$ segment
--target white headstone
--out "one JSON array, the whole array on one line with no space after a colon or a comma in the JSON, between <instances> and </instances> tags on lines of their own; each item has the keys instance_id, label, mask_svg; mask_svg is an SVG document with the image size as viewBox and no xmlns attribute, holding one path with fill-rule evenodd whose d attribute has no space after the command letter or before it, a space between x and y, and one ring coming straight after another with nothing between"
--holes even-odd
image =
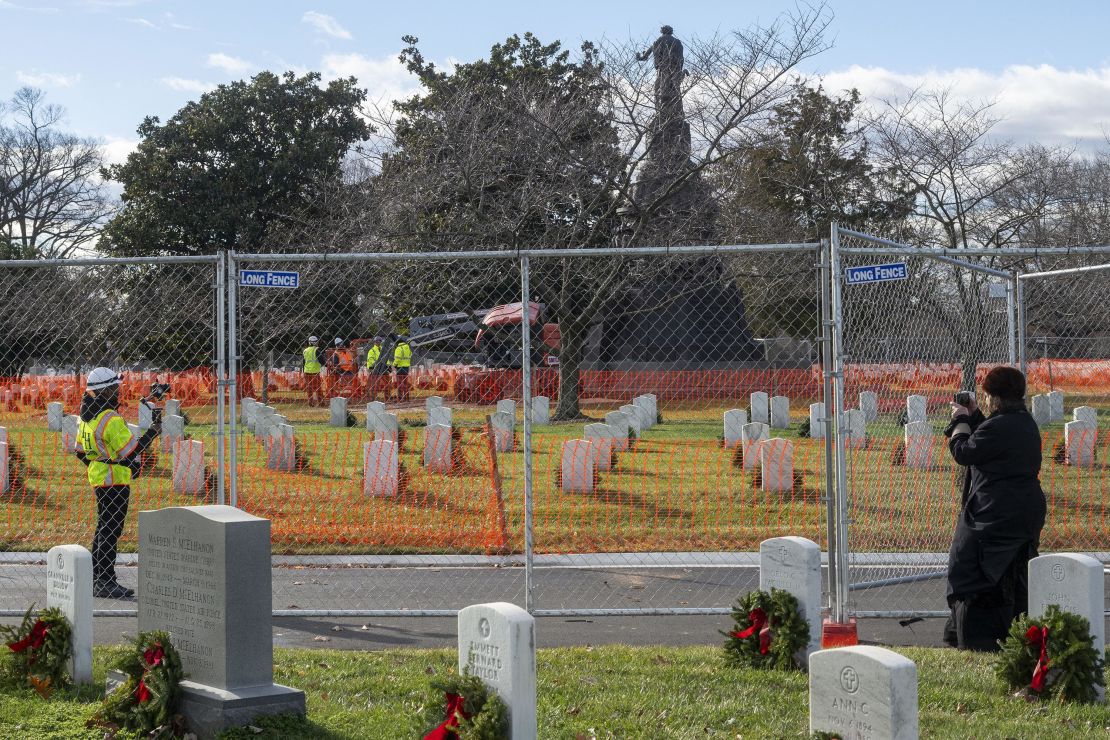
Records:
<instances>
[{"instance_id":1,"label":"white headstone","mask_svg":"<svg viewBox=\"0 0 1110 740\"><path fill-rule=\"evenodd\" d=\"M808 647L798 656L804 666L806 656L820 648L822 625L821 610L822 606L821 549L817 543L805 538L793 536L765 539L760 545L760 572L759 589L768 592L775 588L790 592L798 601L800 610L810 629L810 641Z\"/></svg>"},{"instance_id":2,"label":"white headstone","mask_svg":"<svg viewBox=\"0 0 1110 740\"><path fill-rule=\"evenodd\" d=\"M762 490L779 492L793 490L793 444L790 440L779 438L772 438L761 442L758 447L762 472Z\"/></svg>"},{"instance_id":3,"label":"white headstone","mask_svg":"<svg viewBox=\"0 0 1110 740\"><path fill-rule=\"evenodd\" d=\"M137 427L144 432L153 426L153 409L145 403L141 402L138 405Z\"/></svg>"},{"instance_id":4,"label":"white headstone","mask_svg":"<svg viewBox=\"0 0 1110 740\"><path fill-rule=\"evenodd\" d=\"M198 440L179 440L170 448L173 454L172 473L172 486L175 493L200 496L205 495L205 471L203 442Z\"/></svg>"},{"instance_id":5,"label":"white headstone","mask_svg":"<svg viewBox=\"0 0 1110 740\"><path fill-rule=\"evenodd\" d=\"M431 409L435 407L439 407L443 406L443 398L436 396L432 396L425 399L425 404L426 412L430 415Z\"/></svg>"},{"instance_id":6,"label":"white headstone","mask_svg":"<svg viewBox=\"0 0 1110 740\"><path fill-rule=\"evenodd\" d=\"M844 413L845 433L844 440L847 447L857 449L861 449L866 447L866 424L864 412L858 409L849 409Z\"/></svg>"},{"instance_id":7,"label":"white headstone","mask_svg":"<svg viewBox=\"0 0 1110 740\"><path fill-rule=\"evenodd\" d=\"M587 431L584 436L590 443L590 449L594 457L594 465L596 470L603 471L607 471L611 470L613 444L614 440L611 436L590 436L588 431L589 427L603 427L610 429L608 425L600 424L587 425Z\"/></svg>"},{"instance_id":8,"label":"white headstone","mask_svg":"<svg viewBox=\"0 0 1110 740\"><path fill-rule=\"evenodd\" d=\"M911 395L906 399L907 409L907 419L909 423L927 421L927 397L919 395Z\"/></svg>"},{"instance_id":9,"label":"white headstone","mask_svg":"<svg viewBox=\"0 0 1110 740\"><path fill-rule=\"evenodd\" d=\"M932 428L928 422L922 421L915 421L907 424L904 429L905 459L905 465L911 468L926 469L933 467L934 441L934 436Z\"/></svg>"},{"instance_id":10,"label":"white headstone","mask_svg":"<svg viewBox=\"0 0 1110 740\"><path fill-rule=\"evenodd\" d=\"M1045 426L1051 422L1051 402L1047 395L1042 394L1033 396L1031 403L1031 413L1036 423L1041 427Z\"/></svg>"},{"instance_id":11,"label":"white headstone","mask_svg":"<svg viewBox=\"0 0 1110 740\"><path fill-rule=\"evenodd\" d=\"M374 427L369 431L373 432L375 440L388 440L396 443L399 439L399 423L396 415L391 413L380 413L368 418L368 423L372 421Z\"/></svg>"},{"instance_id":12,"label":"white headstone","mask_svg":"<svg viewBox=\"0 0 1110 740\"><path fill-rule=\"evenodd\" d=\"M378 401L368 402L366 407L366 411L368 415L372 413L379 414L383 414L387 412L385 403Z\"/></svg>"},{"instance_id":13,"label":"white headstone","mask_svg":"<svg viewBox=\"0 0 1110 740\"><path fill-rule=\"evenodd\" d=\"M499 452L509 452L513 450L515 441L514 436L515 418L506 412L498 411L490 414L490 424L494 439L495 449Z\"/></svg>"},{"instance_id":14,"label":"white headstone","mask_svg":"<svg viewBox=\"0 0 1110 740\"><path fill-rule=\"evenodd\" d=\"M918 740L918 687L916 666L912 661L890 650L873 646L855 646L815 651L809 658L809 688L810 732L829 732L847 738L874 738L878 740Z\"/></svg>"},{"instance_id":15,"label":"white headstone","mask_svg":"<svg viewBox=\"0 0 1110 740\"><path fill-rule=\"evenodd\" d=\"M606 413L605 419L605 423L613 427L618 433L618 438L616 442L617 450L625 451L629 448L628 436L631 426L628 416L625 413L618 411Z\"/></svg>"},{"instance_id":16,"label":"white headstone","mask_svg":"<svg viewBox=\"0 0 1110 740\"><path fill-rule=\"evenodd\" d=\"M1050 422L1064 421L1064 393L1061 391L1050 391L1048 394L1050 406Z\"/></svg>"},{"instance_id":17,"label":"white headstone","mask_svg":"<svg viewBox=\"0 0 1110 740\"><path fill-rule=\"evenodd\" d=\"M438 425L452 427L452 409L444 406L433 406L428 412L428 426L434 426Z\"/></svg>"},{"instance_id":18,"label":"white headstone","mask_svg":"<svg viewBox=\"0 0 1110 740\"><path fill-rule=\"evenodd\" d=\"M1097 410L1096 408L1089 406L1081 406L1073 409L1073 421L1085 421L1097 426L1098 419Z\"/></svg>"},{"instance_id":19,"label":"white headstone","mask_svg":"<svg viewBox=\"0 0 1110 740\"><path fill-rule=\"evenodd\" d=\"M367 496L396 496L398 491L399 469L399 458L396 444L392 441L383 440L363 443L364 478L363 493Z\"/></svg>"},{"instance_id":20,"label":"white headstone","mask_svg":"<svg viewBox=\"0 0 1110 740\"><path fill-rule=\"evenodd\" d=\"M609 449L620 449L619 444L622 436L619 430L609 424L603 423L595 423L584 426L584 438L591 441L602 440L606 440ZM607 461L601 469L606 470L611 469ZM623 438L627 441L627 436Z\"/></svg>"},{"instance_id":21,"label":"white headstone","mask_svg":"<svg viewBox=\"0 0 1110 740\"><path fill-rule=\"evenodd\" d=\"M862 391L859 395L859 408L864 414L865 422L871 422L877 420L878 416L878 397L876 393L872 391Z\"/></svg>"},{"instance_id":22,"label":"white headstone","mask_svg":"<svg viewBox=\"0 0 1110 740\"><path fill-rule=\"evenodd\" d=\"M239 400L240 416L240 422L245 427L250 428L252 424L253 408L257 403L254 399L247 397Z\"/></svg>"},{"instance_id":23,"label":"white headstone","mask_svg":"<svg viewBox=\"0 0 1110 740\"><path fill-rule=\"evenodd\" d=\"M452 428L447 425L431 424L425 427L425 441L423 457L423 465L427 470L437 473L449 473L452 468Z\"/></svg>"},{"instance_id":24,"label":"white headstone","mask_svg":"<svg viewBox=\"0 0 1110 740\"><path fill-rule=\"evenodd\" d=\"M629 405L620 407L620 412L624 414L627 419L628 425L637 438L641 437L644 431L642 420L641 413L636 407Z\"/></svg>"},{"instance_id":25,"label":"white headstone","mask_svg":"<svg viewBox=\"0 0 1110 740\"><path fill-rule=\"evenodd\" d=\"M645 429L649 429L655 426L657 419L654 411L652 402L646 397L643 396L635 398L632 405L638 409L641 416L641 422Z\"/></svg>"},{"instance_id":26,"label":"white headstone","mask_svg":"<svg viewBox=\"0 0 1110 740\"><path fill-rule=\"evenodd\" d=\"M741 443L743 427L747 424L747 412L742 409L731 409L723 413L723 435L724 445L726 449L733 449Z\"/></svg>"},{"instance_id":27,"label":"white headstone","mask_svg":"<svg viewBox=\"0 0 1110 740\"><path fill-rule=\"evenodd\" d=\"M330 398L330 415L329 424L333 427L346 427L347 419L347 406L348 400L343 397Z\"/></svg>"},{"instance_id":28,"label":"white headstone","mask_svg":"<svg viewBox=\"0 0 1110 740\"><path fill-rule=\"evenodd\" d=\"M171 452L175 443L184 439L185 435L185 421L183 417L176 415L168 415L163 418L163 427L160 436L160 443L163 452Z\"/></svg>"},{"instance_id":29,"label":"white headstone","mask_svg":"<svg viewBox=\"0 0 1110 740\"><path fill-rule=\"evenodd\" d=\"M751 423L760 423L769 425L770 421L769 412L769 398L767 393L763 392L754 392L750 394L750 419Z\"/></svg>"},{"instance_id":30,"label":"white headstone","mask_svg":"<svg viewBox=\"0 0 1110 740\"><path fill-rule=\"evenodd\" d=\"M11 478L9 468L9 447L6 441L0 442L0 493L9 493L11 486Z\"/></svg>"},{"instance_id":31,"label":"white headstone","mask_svg":"<svg viewBox=\"0 0 1110 740\"><path fill-rule=\"evenodd\" d=\"M92 561L90 552L79 544L54 546L47 554L47 607L58 607L70 624L72 653L69 664L69 670L75 684L92 684L93 610L93 584Z\"/></svg>"},{"instance_id":32,"label":"white headstone","mask_svg":"<svg viewBox=\"0 0 1110 740\"><path fill-rule=\"evenodd\" d=\"M595 452L592 447L591 441L583 439L571 439L563 442L561 457L561 488L562 492L589 493L594 491Z\"/></svg>"},{"instance_id":33,"label":"white headstone","mask_svg":"<svg viewBox=\"0 0 1110 740\"><path fill-rule=\"evenodd\" d=\"M64 408L62 403L58 402L52 402L47 404L47 420L48 430L57 432L62 431L62 422L64 415Z\"/></svg>"},{"instance_id":34,"label":"white headstone","mask_svg":"<svg viewBox=\"0 0 1110 740\"><path fill-rule=\"evenodd\" d=\"M497 402L496 407L497 412L506 414L514 419L515 424L516 410L516 402L511 399L503 399Z\"/></svg>"},{"instance_id":35,"label":"white headstone","mask_svg":"<svg viewBox=\"0 0 1110 740\"><path fill-rule=\"evenodd\" d=\"M544 396L532 397L532 422L533 426L542 426L550 424L550 399Z\"/></svg>"},{"instance_id":36,"label":"white headstone","mask_svg":"<svg viewBox=\"0 0 1110 740\"><path fill-rule=\"evenodd\" d=\"M72 452L76 450L78 430L79 426L79 417L75 415L67 415L62 418L60 429L62 438L63 449L67 452Z\"/></svg>"},{"instance_id":37,"label":"white headstone","mask_svg":"<svg viewBox=\"0 0 1110 740\"><path fill-rule=\"evenodd\" d=\"M1066 463L1073 466L1084 467L1093 466L1097 441L1097 426L1087 421L1073 421L1065 424L1064 434L1066 453Z\"/></svg>"},{"instance_id":38,"label":"white headstone","mask_svg":"<svg viewBox=\"0 0 1110 740\"><path fill-rule=\"evenodd\" d=\"M167 399L163 413L163 416L175 415L176 416L182 416L181 411L181 401L177 399Z\"/></svg>"},{"instance_id":39,"label":"white headstone","mask_svg":"<svg viewBox=\"0 0 1110 740\"><path fill-rule=\"evenodd\" d=\"M761 442L770 439L769 425L757 422L745 424L742 430L743 466L744 470L754 469L760 466L759 446Z\"/></svg>"},{"instance_id":40,"label":"white headstone","mask_svg":"<svg viewBox=\"0 0 1110 740\"><path fill-rule=\"evenodd\" d=\"M477 676L503 700L508 709L511 740L535 740L538 736L537 720L535 619L521 608L512 604L499 602L469 606L459 611L458 619L458 667L460 674L466 672Z\"/></svg>"},{"instance_id":41,"label":"white headstone","mask_svg":"<svg viewBox=\"0 0 1110 740\"><path fill-rule=\"evenodd\" d=\"M809 409L810 437L816 439L823 439L825 436L825 420L826 416L824 403L811 403Z\"/></svg>"},{"instance_id":42,"label":"white headstone","mask_svg":"<svg viewBox=\"0 0 1110 740\"><path fill-rule=\"evenodd\" d=\"M1029 615L1034 618L1043 616L1049 604L1056 604L1060 609L1084 617L1090 623L1090 633L1094 639L1094 647L1098 655L1103 655L1105 647L1105 580L1104 567L1100 561L1088 555L1071 553L1056 553L1031 559L1028 564L1028 603Z\"/></svg>"},{"instance_id":43,"label":"white headstone","mask_svg":"<svg viewBox=\"0 0 1110 740\"><path fill-rule=\"evenodd\" d=\"M788 429L790 425L790 402L788 397L784 396L775 396L770 399L770 427L773 429Z\"/></svg>"},{"instance_id":44,"label":"white headstone","mask_svg":"<svg viewBox=\"0 0 1110 740\"><path fill-rule=\"evenodd\" d=\"M283 472L293 472L296 468L296 446L293 426L286 424L280 424L270 427L265 443L267 450L267 469Z\"/></svg>"}]
</instances>

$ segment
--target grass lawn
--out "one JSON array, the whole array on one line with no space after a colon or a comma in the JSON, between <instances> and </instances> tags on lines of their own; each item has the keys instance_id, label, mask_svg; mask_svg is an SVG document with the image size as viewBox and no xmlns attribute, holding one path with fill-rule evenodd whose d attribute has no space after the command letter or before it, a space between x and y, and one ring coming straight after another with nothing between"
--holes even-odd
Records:
<instances>
[{"instance_id":1,"label":"grass lawn","mask_svg":"<svg viewBox=\"0 0 1110 740\"><path fill-rule=\"evenodd\" d=\"M610 647L544 649L537 654L540 738L803 738L807 736L807 677L801 673L758 672L725 667L719 648L710 648ZM237 738L419 738L419 716L430 674L451 670L456 655L452 650L360 652L279 649L275 651L275 681L307 690L309 720L280 718L257 722L264 732L242 730L228 735ZM990 670L991 657L937 649L900 650L918 665L921 737L926 738L1050 738L1105 737L1110 731L1110 707L1028 703L1009 697ZM43 701L31 692L0 693L0 738L101 738L103 733L83 728L99 697L88 689ZM95 655L95 680L102 682L106 666L119 648L97 648Z\"/></svg>"},{"instance_id":2,"label":"grass lawn","mask_svg":"<svg viewBox=\"0 0 1110 740\"><path fill-rule=\"evenodd\" d=\"M800 484L787 493L764 492L749 472L733 466L733 452L719 446L724 406L664 404L665 423L646 432L634 451L620 454L615 469L601 473L597 490L589 494L563 493L555 481L563 441L583 436L583 423L561 423L534 429L534 537L538 552L754 550L762 539L790 533L823 542L825 467L823 440L800 437L797 429L809 410L799 401L792 410L792 428L773 433L791 440ZM267 470L263 446L249 433L239 438L239 506L272 521L274 554L346 552L520 552L523 548L523 455L518 451L497 456L505 511L504 529L491 475L491 461L481 424L491 408L455 405L454 422L461 431L462 466L450 476L426 473L422 467L424 407L420 399L397 411L408 437L401 457L411 481L408 493L395 499L365 497L362 492L362 444L371 438L361 427L340 430L327 426L328 409L306 407L299 393L272 393L271 403L294 424L307 467L291 474ZM868 447L850 452L848 476L852 522L851 545L857 551L946 551L959 500L960 470L951 463L939 432L943 425L934 408L934 467L918 471L892 464L903 431L888 398L883 415L868 426ZM43 550L59 542L89 542L96 513L82 465L61 450L59 435L45 431L45 415L28 410L0 418L22 458L25 486L0 497L0 550ZM1100 434L1098 466L1078 469L1051 461L1053 447L1062 439L1062 424L1046 426L1042 480L1049 499L1049 521L1042 539L1042 549L1102 550L1110 521L1110 486L1107 477L1110 435ZM132 505L121 548L134 550L136 511L201 501L172 491L170 456L162 453L155 468L134 484ZM186 432L205 443L207 464L217 463L210 408L184 409L196 422ZM583 412L598 421L620 401L586 403ZM214 490L204 500L215 502Z\"/></svg>"}]
</instances>

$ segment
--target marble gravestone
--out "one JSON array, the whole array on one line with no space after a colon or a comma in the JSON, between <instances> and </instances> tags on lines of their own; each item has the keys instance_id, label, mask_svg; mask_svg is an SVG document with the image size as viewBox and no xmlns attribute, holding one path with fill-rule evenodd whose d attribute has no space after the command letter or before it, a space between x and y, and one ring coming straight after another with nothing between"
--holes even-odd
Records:
<instances>
[{"instance_id":1,"label":"marble gravestone","mask_svg":"<svg viewBox=\"0 0 1110 740\"><path fill-rule=\"evenodd\" d=\"M427 426L441 426L452 427L452 409L441 405L431 407L428 411L428 422Z\"/></svg>"},{"instance_id":2,"label":"marble gravestone","mask_svg":"<svg viewBox=\"0 0 1110 740\"><path fill-rule=\"evenodd\" d=\"M1086 618L1090 625L1090 633L1094 639L1094 647L1098 655L1102 655L1105 648L1105 584L1104 567L1100 561L1088 555L1071 553L1055 553L1031 559L1028 564L1028 605L1030 617L1041 617L1049 604L1055 604L1061 609Z\"/></svg>"},{"instance_id":3,"label":"marble gravestone","mask_svg":"<svg viewBox=\"0 0 1110 740\"><path fill-rule=\"evenodd\" d=\"M1045 426L1050 423L1051 417L1050 400L1047 395L1042 394L1033 396L1031 403L1031 413L1036 423L1041 427Z\"/></svg>"},{"instance_id":4,"label":"marble gravestone","mask_svg":"<svg viewBox=\"0 0 1110 740\"><path fill-rule=\"evenodd\" d=\"M770 439L769 425L755 422L744 425L742 429L743 466L744 470L754 469L760 466L759 446L761 442Z\"/></svg>"},{"instance_id":5,"label":"marble gravestone","mask_svg":"<svg viewBox=\"0 0 1110 740\"><path fill-rule=\"evenodd\" d=\"M515 400L509 399L502 399L496 403L496 412L503 413L511 417L515 424L516 408L516 404Z\"/></svg>"},{"instance_id":6,"label":"marble gravestone","mask_svg":"<svg viewBox=\"0 0 1110 740\"><path fill-rule=\"evenodd\" d=\"M927 397L919 395L911 395L906 399L907 411L907 423L927 422Z\"/></svg>"},{"instance_id":7,"label":"marble gravestone","mask_svg":"<svg viewBox=\"0 0 1110 740\"><path fill-rule=\"evenodd\" d=\"M147 405L146 403L140 402L137 409L137 424L140 431L144 432L153 426L153 412L152 407Z\"/></svg>"},{"instance_id":8,"label":"marble gravestone","mask_svg":"<svg viewBox=\"0 0 1110 740\"><path fill-rule=\"evenodd\" d=\"M623 406L618 410L627 418L627 424L638 440L641 437L644 430L640 413L632 406Z\"/></svg>"},{"instance_id":9,"label":"marble gravestone","mask_svg":"<svg viewBox=\"0 0 1110 740\"><path fill-rule=\"evenodd\" d=\"M812 403L809 407L809 433L811 438L816 439L823 439L825 436L825 403Z\"/></svg>"},{"instance_id":10,"label":"marble gravestone","mask_svg":"<svg viewBox=\"0 0 1110 740\"><path fill-rule=\"evenodd\" d=\"M283 423L268 428L268 437L266 441L267 457L266 467L271 470L282 472L292 472L296 470L296 444L293 427Z\"/></svg>"},{"instance_id":11,"label":"marble gravestone","mask_svg":"<svg viewBox=\"0 0 1110 740\"><path fill-rule=\"evenodd\" d=\"M754 392L750 394L750 423L760 423L769 425L770 421L769 404L769 398L767 393L763 392Z\"/></svg>"},{"instance_id":12,"label":"marble gravestone","mask_svg":"<svg viewBox=\"0 0 1110 740\"><path fill-rule=\"evenodd\" d=\"M493 435L494 447L497 452L511 452L515 445L515 430L514 417L506 412L502 411L497 411L489 415L490 428Z\"/></svg>"},{"instance_id":13,"label":"marble gravestone","mask_svg":"<svg viewBox=\"0 0 1110 740\"><path fill-rule=\"evenodd\" d=\"M373 422L372 428L368 431L372 431L375 440L388 440L396 443L399 439L399 424L397 416L391 413L380 413L368 418L368 423Z\"/></svg>"},{"instance_id":14,"label":"marble gravestone","mask_svg":"<svg viewBox=\"0 0 1110 740\"><path fill-rule=\"evenodd\" d=\"M1097 425L1086 421L1072 421L1064 424L1064 433L1066 456L1066 463L1071 466L1088 467L1094 465L1097 440Z\"/></svg>"},{"instance_id":15,"label":"marble gravestone","mask_svg":"<svg viewBox=\"0 0 1110 740\"><path fill-rule=\"evenodd\" d=\"M138 630L168 630L179 653L187 679L181 683L180 711L199 738L211 738L225 728L246 725L257 716L290 712L305 714L304 692L273 683L272 590L270 522L225 505L191 506L139 512Z\"/></svg>"},{"instance_id":16,"label":"marble gravestone","mask_svg":"<svg viewBox=\"0 0 1110 740\"><path fill-rule=\"evenodd\" d=\"M877 394L873 391L862 391L859 395L859 409L864 413L865 422L877 421L879 407Z\"/></svg>"},{"instance_id":17,"label":"marble gravestone","mask_svg":"<svg viewBox=\"0 0 1110 740\"><path fill-rule=\"evenodd\" d=\"M172 477L172 489L176 493L200 496L204 496L206 492L206 477L203 442L199 440L180 440L173 445Z\"/></svg>"},{"instance_id":18,"label":"marble gravestone","mask_svg":"<svg viewBox=\"0 0 1110 740\"><path fill-rule=\"evenodd\" d=\"M346 427L347 423L347 409L348 399L344 397L336 397L330 399L329 414L329 425L333 427Z\"/></svg>"},{"instance_id":19,"label":"marble gravestone","mask_svg":"<svg viewBox=\"0 0 1110 740\"><path fill-rule=\"evenodd\" d=\"M79 545L71 544L56 546L50 549L47 555L47 608L58 607L70 623L72 653L69 664L70 674L75 684L92 684L92 671L93 623L93 577L91 552Z\"/></svg>"},{"instance_id":20,"label":"marble gravestone","mask_svg":"<svg viewBox=\"0 0 1110 740\"><path fill-rule=\"evenodd\" d=\"M60 428L63 448L65 452L70 453L75 452L77 446L79 423L79 417L75 415L67 415L62 418Z\"/></svg>"},{"instance_id":21,"label":"marble gravestone","mask_svg":"<svg viewBox=\"0 0 1110 740\"><path fill-rule=\"evenodd\" d=\"M848 409L844 415L845 434L843 435L844 443L847 447L854 449L862 449L866 447L866 426L865 415L863 411L859 409Z\"/></svg>"},{"instance_id":22,"label":"marble gravestone","mask_svg":"<svg viewBox=\"0 0 1110 740\"><path fill-rule=\"evenodd\" d=\"M48 431L53 431L58 432L62 431L62 422L64 415L64 408L62 402L52 402L47 404L47 419Z\"/></svg>"},{"instance_id":23,"label":"marble gravestone","mask_svg":"<svg viewBox=\"0 0 1110 740\"><path fill-rule=\"evenodd\" d=\"M427 425L425 429L425 443L423 455L423 464L426 469L435 473L449 473L452 469L452 427L445 425Z\"/></svg>"},{"instance_id":24,"label":"marble gravestone","mask_svg":"<svg viewBox=\"0 0 1110 740\"><path fill-rule=\"evenodd\" d=\"M1073 421L1084 421L1096 426L1098 420L1096 408L1089 406L1081 406L1073 409Z\"/></svg>"},{"instance_id":25,"label":"marble gravestone","mask_svg":"<svg viewBox=\"0 0 1110 740\"><path fill-rule=\"evenodd\" d=\"M723 441L725 449L732 449L741 444L743 427L747 424L747 414L745 410L741 409L731 409L723 413Z\"/></svg>"},{"instance_id":26,"label":"marble gravestone","mask_svg":"<svg viewBox=\"0 0 1110 740\"><path fill-rule=\"evenodd\" d=\"M821 547L809 539L793 536L770 538L761 542L759 550L759 589L768 592L775 588L790 592L798 601L800 610L810 629L810 639L807 649L798 656L803 666L808 655L820 648L822 625L821 609L822 605Z\"/></svg>"},{"instance_id":27,"label":"marble gravestone","mask_svg":"<svg viewBox=\"0 0 1110 740\"><path fill-rule=\"evenodd\" d=\"M439 407L443 406L443 398L438 396L432 396L425 399L425 407L426 411L430 416L431 409L434 407Z\"/></svg>"},{"instance_id":28,"label":"marble gravestone","mask_svg":"<svg viewBox=\"0 0 1110 740\"><path fill-rule=\"evenodd\" d=\"M608 413L605 415L605 423L614 428L617 432L616 446L619 451L627 451L629 447L628 435L631 427L630 421L625 413L617 411Z\"/></svg>"},{"instance_id":29,"label":"marble gravestone","mask_svg":"<svg viewBox=\"0 0 1110 740\"><path fill-rule=\"evenodd\" d=\"M770 438L759 443L758 452L760 459L762 490L778 492L792 491L794 483L793 448L793 443L789 440L781 438Z\"/></svg>"},{"instance_id":30,"label":"marble gravestone","mask_svg":"<svg viewBox=\"0 0 1110 740\"><path fill-rule=\"evenodd\" d=\"M560 468L561 488L562 492L577 493L592 493L594 489L595 453L590 440L580 439L572 439L564 441L561 454Z\"/></svg>"},{"instance_id":31,"label":"marble gravestone","mask_svg":"<svg viewBox=\"0 0 1110 740\"><path fill-rule=\"evenodd\" d=\"M542 396L532 397L532 426L545 426L550 424L550 401L548 397Z\"/></svg>"},{"instance_id":32,"label":"marble gravestone","mask_svg":"<svg viewBox=\"0 0 1110 740\"><path fill-rule=\"evenodd\" d=\"M503 700L508 710L511 740L534 740L538 737L537 713L535 620L525 610L513 604L502 602L471 605L459 611L458 618L458 670L478 677Z\"/></svg>"},{"instance_id":33,"label":"marble gravestone","mask_svg":"<svg viewBox=\"0 0 1110 740\"><path fill-rule=\"evenodd\" d=\"M164 409L163 416L182 416L181 411L181 401L177 399L167 399Z\"/></svg>"},{"instance_id":34,"label":"marble gravestone","mask_svg":"<svg viewBox=\"0 0 1110 740\"><path fill-rule=\"evenodd\" d=\"M1050 421L1053 422L1064 421L1064 393L1061 391L1050 391L1047 395L1049 399Z\"/></svg>"},{"instance_id":35,"label":"marble gravestone","mask_svg":"<svg viewBox=\"0 0 1110 740\"><path fill-rule=\"evenodd\" d=\"M366 412L368 415L372 413L379 414L383 414L388 411L384 402L377 401L373 401L366 404Z\"/></svg>"},{"instance_id":36,"label":"marble gravestone","mask_svg":"<svg viewBox=\"0 0 1110 740\"><path fill-rule=\"evenodd\" d=\"M611 469L612 457L612 451L619 448L618 444L621 438L619 431L610 425L602 423L595 423L584 426L584 438L596 443L600 442L605 449L604 453L599 452L596 459L599 470L607 471Z\"/></svg>"},{"instance_id":37,"label":"marble gravestone","mask_svg":"<svg viewBox=\"0 0 1110 740\"><path fill-rule=\"evenodd\" d=\"M788 429L790 425L790 402L788 397L784 396L775 396L770 399L770 422L769 426L773 429Z\"/></svg>"},{"instance_id":38,"label":"marble gravestone","mask_svg":"<svg viewBox=\"0 0 1110 740\"><path fill-rule=\"evenodd\" d=\"M657 414L651 399L641 396L633 400L632 405L640 410L644 427L649 429L655 426L657 422Z\"/></svg>"},{"instance_id":39,"label":"marble gravestone","mask_svg":"<svg viewBox=\"0 0 1110 740\"><path fill-rule=\"evenodd\" d=\"M845 738L874 738L878 740L916 740L918 736L918 686L916 665L904 656L887 649L873 646L856 646L821 650L813 653L809 659L809 694L810 732L834 733Z\"/></svg>"},{"instance_id":40,"label":"marble gravestone","mask_svg":"<svg viewBox=\"0 0 1110 740\"><path fill-rule=\"evenodd\" d=\"M363 493L367 496L381 496L392 497L397 495L399 478L399 456L395 442L386 440L377 440L363 443L364 478L363 485Z\"/></svg>"},{"instance_id":41,"label":"marble gravestone","mask_svg":"<svg viewBox=\"0 0 1110 740\"><path fill-rule=\"evenodd\" d=\"M928 422L920 421L907 423L904 429L905 461L906 467L922 469L932 468L933 464L934 442L932 429Z\"/></svg>"},{"instance_id":42,"label":"marble gravestone","mask_svg":"<svg viewBox=\"0 0 1110 740\"><path fill-rule=\"evenodd\" d=\"M163 428L160 436L160 445L163 452L168 453L173 452L177 444L185 439L185 422L184 417L177 415L168 415L163 418Z\"/></svg>"}]
</instances>

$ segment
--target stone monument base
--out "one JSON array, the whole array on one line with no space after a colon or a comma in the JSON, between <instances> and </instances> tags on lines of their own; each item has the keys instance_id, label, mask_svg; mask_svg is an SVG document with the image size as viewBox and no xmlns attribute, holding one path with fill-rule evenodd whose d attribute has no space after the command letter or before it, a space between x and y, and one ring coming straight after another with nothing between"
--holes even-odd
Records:
<instances>
[{"instance_id":1,"label":"stone monument base","mask_svg":"<svg viewBox=\"0 0 1110 740\"><path fill-rule=\"evenodd\" d=\"M232 690L224 690L186 680L180 683L181 692L178 711L185 717L189 732L195 733L199 740L213 738L220 732L228 728L246 725L259 716L286 713L294 713L302 715L306 714L306 700L304 691L276 684Z\"/></svg>"}]
</instances>

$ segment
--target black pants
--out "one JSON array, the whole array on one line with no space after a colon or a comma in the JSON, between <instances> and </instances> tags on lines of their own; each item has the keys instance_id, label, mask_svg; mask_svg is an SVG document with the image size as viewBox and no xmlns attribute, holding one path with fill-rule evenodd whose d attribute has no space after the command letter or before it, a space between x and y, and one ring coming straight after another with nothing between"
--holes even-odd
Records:
<instances>
[{"instance_id":1,"label":"black pants","mask_svg":"<svg viewBox=\"0 0 1110 740\"><path fill-rule=\"evenodd\" d=\"M1028 561L1037 555L1037 548L1035 544L1023 548L1018 552L995 588L973 594L953 596L951 612L945 626L943 639L948 645L966 650L992 652L1001 650L998 641L1004 640L1014 619L1028 610L1028 580L1027 571Z\"/></svg>"},{"instance_id":2,"label":"black pants","mask_svg":"<svg viewBox=\"0 0 1110 740\"><path fill-rule=\"evenodd\" d=\"M94 488L97 505L97 522L92 547L92 559L94 580L100 582L116 582L115 564L117 553L117 545L123 529L129 504L130 487L125 485Z\"/></svg>"}]
</instances>

